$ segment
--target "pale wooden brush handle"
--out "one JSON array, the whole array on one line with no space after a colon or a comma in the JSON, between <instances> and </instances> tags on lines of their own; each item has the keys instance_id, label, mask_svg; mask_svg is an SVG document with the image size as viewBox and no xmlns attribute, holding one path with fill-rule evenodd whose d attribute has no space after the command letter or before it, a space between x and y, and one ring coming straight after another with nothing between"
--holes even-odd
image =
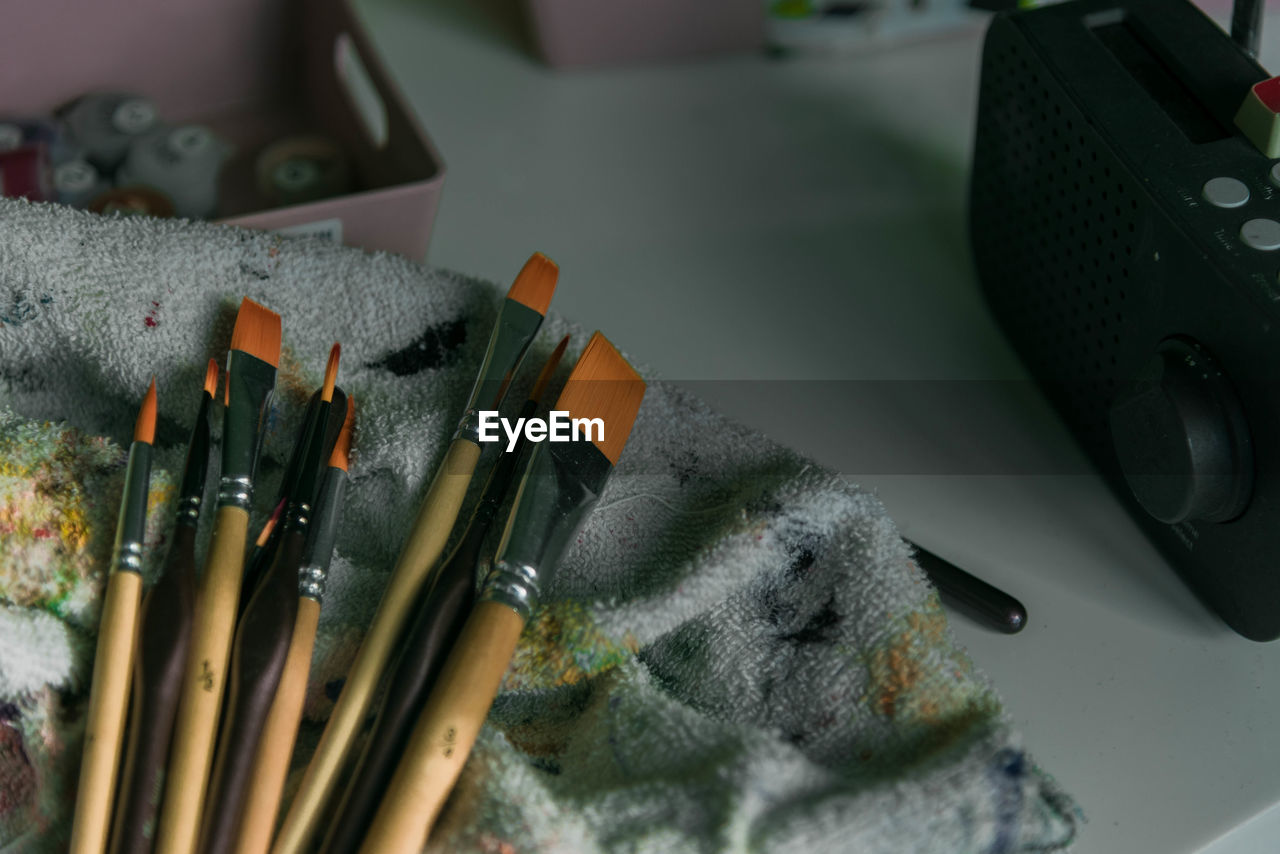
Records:
<instances>
[{"instance_id":1,"label":"pale wooden brush handle","mask_svg":"<svg viewBox=\"0 0 1280 854\"><path fill-rule=\"evenodd\" d=\"M418 854L426 843L429 831L462 769L491 706L523 628L523 621L511 607L484 601L475 607L460 635L429 698L361 848L362 854Z\"/></svg>"},{"instance_id":2,"label":"pale wooden brush handle","mask_svg":"<svg viewBox=\"0 0 1280 854\"><path fill-rule=\"evenodd\" d=\"M268 851L295 742L302 713L320 610L320 603L311 598L301 598L285 668L262 733L251 776L240 833L235 849L236 854L264 854Z\"/></svg>"},{"instance_id":3,"label":"pale wooden brush handle","mask_svg":"<svg viewBox=\"0 0 1280 854\"><path fill-rule=\"evenodd\" d=\"M272 850L274 854L302 854L327 825L325 809L350 754L356 733L363 723L373 693L396 646L429 571L437 564L462 504L481 452L478 444L465 440L454 440L429 489L367 633Z\"/></svg>"},{"instance_id":4,"label":"pale wooden brush handle","mask_svg":"<svg viewBox=\"0 0 1280 854\"><path fill-rule=\"evenodd\" d=\"M99 629L70 849L75 854L98 854L106 849L127 709L138 611L141 593L141 577L132 571L115 571L109 576Z\"/></svg>"},{"instance_id":5,"label":"pale wooden brush handle","mask_svg":"<svg viewBox=\"0 0 1280 854\"><path fill-rule=\"evenodd\" d=\"M156 846L157 854L190 854L195 848L217 731L238 605L248 523L248 512L236 507L222 507L218 510L214 535L196 605L190 649L182 685Z\"/></svg>"}]
</instances>

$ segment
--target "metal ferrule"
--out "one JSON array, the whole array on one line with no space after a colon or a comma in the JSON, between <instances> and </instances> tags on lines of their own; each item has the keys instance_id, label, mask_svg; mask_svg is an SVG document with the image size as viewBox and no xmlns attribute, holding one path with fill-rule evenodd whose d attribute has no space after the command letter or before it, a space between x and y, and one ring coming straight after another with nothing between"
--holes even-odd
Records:
<instances>
[{"instance_id":1,"label":"metal ferrule","mask_svg":"<svg viewBox=\"0 0 1280 854\"><path fill-rule=\"evenodd\" d=\"M219 483L219 489L217 499L217 507L234 506L249 511L251 506L252 496L252 479L247 475L235 477L221 476Z\"/></svg>"},{"instance_id":2,"label":"metal ferrule","mask_svg":"<svg viewBox=\"0 0 1280 854\"><path fill-rule=\"evenodd\" d=\"M499 409L512 378L543 320L544 315L508 297L500 310L488 348L467 406L454 436L479 444L479 411Z\"/></svg>"},{"instance_id":3,"label":"metal ferrule","mask_svg":"<svg viewBox=\"0 0 1280 854\"><path fill-rule=\"evenodd\" d=\"M202 503L203 495L186 495L180 498L177 504L176 519L177 523L193 526L198 524L200 510Z\"/></svg>"},{"instance_id":4,"label":"metal ferrule","mask_svg":"<svg viewBox=\"0 0 1280 854\"><path fill-rule=\"evenodd\" d=\"M611 462L591 443L552 444L545 443L537 446L531 454L492 568L486 578L479 599L508 605L527 621L560 560L597 501L612 468Z\"/></svg>"},{"instance_id":5,"label":"metal ferrule","mask_svg":"<svg viewBox=\"0 0 1280 854\"><path fill-rule=\"evenodd\" d=\"M347 482L347 471L337 467L328 467L317 497L313 519L304 548L299 580L299 595L321 602L334 546Z\"/></svg>"},{"instance_id":6,"label":"metal ferrule","mask_svg":"<svg viewBox=\"0 0 1280 854\"><path fill-rule=\"evenodd\" d=\"M252 479L264 431L265 421L274 388L276 369L268 363L240 350L232 350L228 358L229 402L225 412L222 445L222 464L218 506L238 506L247 510L252 497Z\"/></svg>"},{"instance_id":7,"label":"metal ferrule","mask_svg":"<svg viewBox=\"0 0 1280 854\"><path fill-rule=\"evenodd\" d=\"M127 571L140 573L142 568L142 542L144 538L149 487L152 447L149 443L134 441L131 446L126 470L124 487L110 566L112 571Z\"/></svg>"}]
</instances>

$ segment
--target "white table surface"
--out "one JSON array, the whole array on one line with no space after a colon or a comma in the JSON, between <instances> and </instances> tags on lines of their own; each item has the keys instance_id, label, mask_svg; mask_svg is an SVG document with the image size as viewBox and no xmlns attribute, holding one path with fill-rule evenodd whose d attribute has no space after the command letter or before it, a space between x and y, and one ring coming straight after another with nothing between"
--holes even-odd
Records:
<instances>
[{"instance_id":1,"label":"white table surface","mask_svg":"<svg viewBox=\"0 0 1280 854\"><path fill-rule=\"evenodd\" d=\"M954 615L955 633L995 681L1034 758L1079 800L1089 820L1074 851L1082 854L1280 851L1280 646L1243 641L1203 609L1147 543L1057 422L987 313L970 266L964 229L964 195L978 80L979 32L861 57L777 60L751 55L649 68L565 73L546 69L530 56L514 0L360 0L357 5L386 61L448 163L429 261L506 282L534 248L545 251L562 265L555 309L607 335L662 376L687 383L724 411L815 457L879 495L906 535L1020 597L1030 610L1027 630L1007 638ZM1264 64L1280 70L1280 20L1271 19Z\"/></svg>"}]
</instances>

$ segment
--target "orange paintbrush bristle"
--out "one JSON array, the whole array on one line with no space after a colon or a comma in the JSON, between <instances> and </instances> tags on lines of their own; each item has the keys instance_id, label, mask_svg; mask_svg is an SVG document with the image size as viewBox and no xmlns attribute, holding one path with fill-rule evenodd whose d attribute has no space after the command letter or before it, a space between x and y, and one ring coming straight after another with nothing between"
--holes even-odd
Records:
<instances>
[{"instance_id":1,"label":"orange paintbrush bristle","mask_svg":"<svg viewBox=\"0 0 1280 854\"><path fill-rule=\"evenodd\" d=\"M332 402L338 370L341 348L340 343L335 342L331 348L326 366L321 399L326 402Z\"/></svg>"},{"instance_id":2,"label":"orange paintbrush bristle","mask_svg":"<svg viewBox=\"0 0 1280 854\"><path fill-rule=\"evenodd\" d=\"M208 363L204 384L204 390L211 398L215 396L218 380L218 366L215 360L211 358Z\"/></svg>"},{"instance_id":3,"label":"orange paintbrush bristle","mask_svg":"<svg viewBox=\"0 0 1280 854\"><path fill-rule=\"evenodd\" d=\"M349 457L355 418L355 406L353 397L348 395L346 416L328 461L328 467L340 468L344 471L348 470L349 462Z\"/></svg>"},{"instance_id":4,"label":"orange paintbrush bristle","mask_svg":"<svg viewBox=\"0 0 1280 854\"><path fill-rule=\"evenodd\" d=\"M153 377L141 405L133 436L133 441L153 444L157 414L157 397L155 379Z\"/></svg>"},{"instance_id":5,"label":"orange paintbrush bristle","mask_svg":"<svg viewBox=\"0 0 1280 854\"><path fill-rule=\"evenodd\" d=\"M230 372L229 369L226 373L225 380L223 385L224 389L224 406L229 408L230 404L229 402L230 380Z\"/></svg>"},{"instance_id":6,"label":"orange paintbrush bristle","mask_svg":"<svg viewBox=\"0 0 1280 854\"><path fill-rule=\"evenodd\" d=\"M255 543L259 547L264 547L269 540L271 535L281 516L286 503L282 500L276 507L272 514L264 524L262 529Z\"/></svg>"},{"instance_id":7,"label":"orange paintbrush bristle","mask_svg":"<svg viewBox=\"0 0 1280 854\"><path fill-rule=\"evenodd\" d=\"M559 269L556 263L538 251L530 257L516 278L509 291L507 297L541 314L545 315L555 290Z\"/></svg>"},{"instance_id":8,"label":"orange paintbrush bristle","mask_svg":"<svg viewBox=\"0 0 1280 854\"><path fill-rule=\"evenodd\" d=\"M559 364L570 340L570 336L566 335L560 341L545 363L537 378L528 399L536 402L540 401L547 385Z\"/></svg>"},{"instance_id":9,"label":"orange paintbrush bristle","mask_svg":"<svg viewBox=\"0 0 1280 854\"><path fill-rule=\"evenodd\" d=\"M555 410L568 411L570 418L600 419L603 424L602 436L593 442L612 464L616 464L628 439L646 389L646 383L599 331L593 335L574 368L555 406Z\"/></svg>"},{"instance_id":10,"label":"orange paintbrush bristle","mask_svg":"<svg viewBox=\"0 0 1280 854\"><path fill-rule=\"evenodd\" d=\"M230 349L244 352L276 367L278 367L282 333L281 316L246 297L242 301L233 330Z\"/></svg>"}]
</instances>

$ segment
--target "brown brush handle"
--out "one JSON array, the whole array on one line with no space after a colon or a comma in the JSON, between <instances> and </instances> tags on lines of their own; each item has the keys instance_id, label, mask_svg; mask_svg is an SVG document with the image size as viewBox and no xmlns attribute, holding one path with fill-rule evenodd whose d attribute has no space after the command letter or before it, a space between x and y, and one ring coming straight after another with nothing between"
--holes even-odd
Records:
<instances>
[{"instance_id":1,"label":"brown brush handle","mask_svg":"<svg viewBox=\"0 0 1280 854\"><path fill-rule=\"evenodd\" d=\"M302 854L326 825L324 812L349 757L355 735L363 723L373 693L399 639L430 569L437 563L462 504L481 452L478 444L465 440L454 440L429 489L378 608L289 811L272 850L277 854Z\"/></svg>"},{"instance_id":2,"label":"brown brush handle","mask_svg":"<svg viewBox=\"0 0 1280 854\"><path fill-rule=\"evenodd\" d=\"M524 625L519 615L508 606L483 601L474 608L430 696L360 851L364 854L419 854L425 844L431 827L460 774L507 669Z\"/></svg>"},{"instance_id":3,"label":"brown brush handle","mask_svg":"<svg viewBox=\"0 0 1280 854\"><path fill-rule=\"evenodd\" d=\"M150 854L154 837L155 821L163 791L163 780L190 637L195 596L194 581L194 549L196 530L194 525L177 523L162 577L143 599L133 671L133 710L130 721L124 775L121 782L110 848L111 854Z\"/></svg>"},{"instance_id":4,"label":"brown brush handle","mask_svg":"<svg viewBox=\"0 0 1280 854\"><path fill-rule=\"evenodd\" d=\"M396 666L388 682L380 710L340 804L331 820L328 833L321 848L322 854L342 854L356 850L368 827L400 759L418 718L437 678L467 619L475 599L475 569L478 559L478 542L475 548L461 549L440 570L404 644ZM478 540L469 533L467 539Z\"/></svg>"},{"instance_id":5,"label":"brown brush handle","mask_svg":"<svg viewBox=\"0 0 1280 854\"><path fill-rule=\"evenodd\" d=\"M300 598L298 604L297 618L283 673L264 728L254 763L240 832L235 849L236 854L267 854L276 820L303 709L321 604L312 598Z\"/></svg>"},{"instance_id":6,"label":"brown brush handle","mask_svg":"<svg viewBox=\"0 0 1280 854\"><path fill-rule=\"evenodd\" d=\"M229 698L201 834L200 854L229 854L235 845L259 742L284 669L293 635L298 603L298 572L305 543L305 529L291 529L284 532L273 563L259 588L250 600L236 634L229 680Z\"/></svg>"},{"instance_id":7,"label":"brown brush handle","mask_svg":"<svg viewBox=\"0 0 1280 854\"><path fill-rule=\"evenodd\" d=\"M141 588L141 577L133 571L115 571L109 576L99 630L70 846L69 850L75 854L98 854L106 849L128 703L131 666Z\"/></svg>"},{"instance_id":8,"label":"brown brush handle","mask_svg":"<svg viewBox=\"0 0 1280 854\"><path fill-rule=\"evenodd\" d=\"M248 512L237 507L219 507L215 530L197 602L191 641L184 674L156 844L159 854L191 854L195 849L224 690L236 616L248 523Z\"/></svg>"}]
</instances>

